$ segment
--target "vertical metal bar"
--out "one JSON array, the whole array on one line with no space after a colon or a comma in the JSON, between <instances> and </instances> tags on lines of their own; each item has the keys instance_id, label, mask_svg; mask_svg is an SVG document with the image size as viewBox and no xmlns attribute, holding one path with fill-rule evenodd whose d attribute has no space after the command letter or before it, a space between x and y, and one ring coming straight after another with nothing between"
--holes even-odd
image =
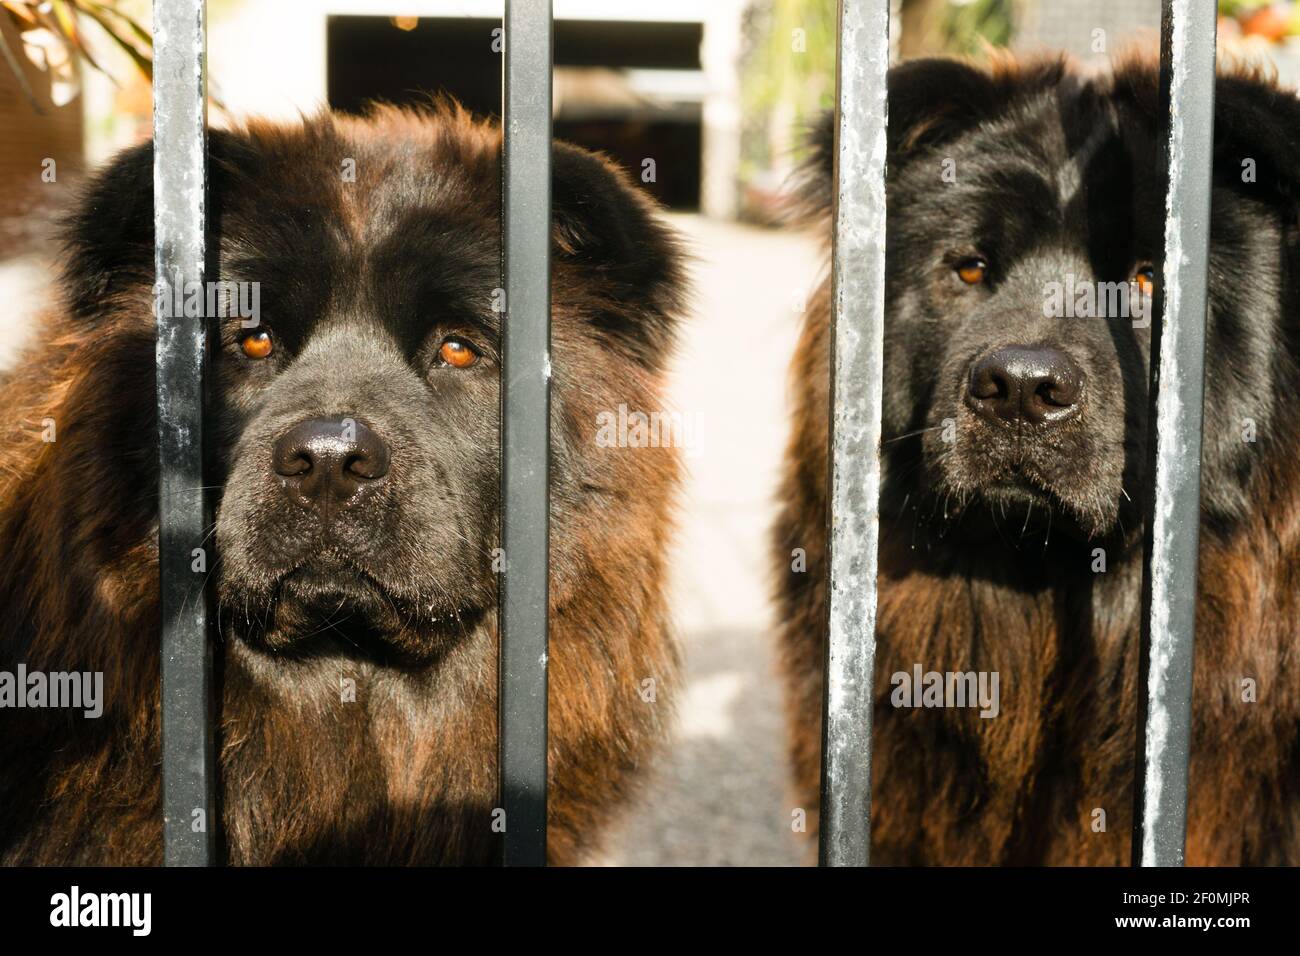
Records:
<instances>
[{"instance_id":1,"label":"vertical metal bar","mask_svg":"<svg viewBox=\"0 0 1300 956\"><path fill-rule=\"evenodd\" d=\"M502 446L501 519L505 569L501 577L499 672L499 771L501 806L505 812L502 862L506 865L544 865L546 860L549 496L550 260L552 10L550 0L507 0L505 7L503 211L503 279L506 301L501 382L501 424Z\"/></svg>"},{"instance_id":2,"label":"vertical metal bar","mask_svg":"<svg viewBox=\"0 0 1300 956\"><path fill-rule=\"evenodd\" d=\"M822 865L865 865L869 863L873 686L875 644L884 308L885 244L886 75L889 61L889 0L840 0L834 176L836 184L832 262L833 346L831 361L831 434L829 542L829 624L826 651L820 839L820 858Z\"/></svg>"},{"instance_id":3,"label":"vertical metal bar","mask_svg":"<svg viewBox=\"0 0 1300 956\"><path fill-rule=\"evenodd\" d=\"M1133 863L1148 866L1183 865L1192 714L1194 619L1196 606L1204 361L1214 111L1216 0L1163 0L1160 91L1168 125L1164 145L1168 175L1160 318L1152 330L1151 409L1144 553L1144 580L1133 851Z\"/></svg>"},{"instance_id":4,"label":"vertical metal bar","mask_svg":"<svg viewBox=\"0 0 1300 956\"><path fill-rule=\"evenodd\" d=\"M154 207L157 333L156 358L160 479L159 540L161 623L161 704L163 775L164 861L169 866L211 864L215 845L212 665L204 587L207 559L201 556L207 517L203 492L203 401L206 318L186 317L177 304L178 294L204 280L206 159L205 0L155 0L153 33Z\"/></svg>"}]
</instances>

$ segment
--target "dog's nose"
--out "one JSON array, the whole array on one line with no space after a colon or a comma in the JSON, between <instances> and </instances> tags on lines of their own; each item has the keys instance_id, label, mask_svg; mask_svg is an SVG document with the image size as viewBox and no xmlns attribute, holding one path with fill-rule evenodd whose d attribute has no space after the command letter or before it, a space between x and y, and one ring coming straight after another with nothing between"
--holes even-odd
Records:
<instances>
[{"instance_id":1,"label":"dog's nose","mask_svg":"<svg viewBox=\"0 0 1300 956\"><path fill-rule=\"evenodd\" d=\"M1059 424L1077 415L1080 409L1085 376L1081 369L1065 351L1044 347L1008 346L996 350L974 363L971 369L967 399L969 406L979 415L991 421L1010 422L1022 421L1033 424Z\"/></svg>"},{"instance_id":2,"label":"dog's nose","mask_svg":"<svg viewBox=\"0 0 1300 956\"><path fill-rule=\"evenodd\" d=\"M276 474L280 476L289 495L304 506L322 510L350 502L362 491L384 477L388 471L391 452L382 438L361 422L351 418L317 418L304 421L287 430L274 444L272 451L272 465Z\"/></svg>"}]
</instances>

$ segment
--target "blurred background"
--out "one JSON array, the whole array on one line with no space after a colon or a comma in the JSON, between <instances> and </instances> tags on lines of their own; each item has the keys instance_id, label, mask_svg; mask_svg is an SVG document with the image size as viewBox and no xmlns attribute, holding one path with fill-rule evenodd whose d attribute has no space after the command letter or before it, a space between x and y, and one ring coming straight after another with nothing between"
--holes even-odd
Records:
<instances>
[{"instance_id":1,"label":"blurred background","mask_svg":"<svg viewBox=\"0 0 1300 956\"><path fill-rule=\"evenodd\" d=\"M786 427L786 367L797 343L801 311L822 270L821 236L776 226L801 154L802 130L834 97L835 0L555 0L555 135L609 154L661 202L693 248L695 297L669 391L687 419L689 486L679 520L674 606L688 657L684 685L679 691L678 739L646 793L594 862L608 865L803 864L813 860L809 837L792 831L779 686L774 667L767 539ZM48 220L87 168L150 134L150 0L0 0L0 302L0 369L12 361L51 275ZM360 112L371 99L413 104L444 91L485 116L499 112L501 68L494 30L500 26L501 0L209 0L210 120L220 126L253 114L292 121L323 107ZM1115 52L1157 43L1160 0L892 0L894 58L946 53L983 57L992 46L1022 51L1063 50L1099 70ZM1300 3L1223 0L1220 5L1220 56L1271 63L1285 84L1300 80Z\"/></svg>"}]
</instances>

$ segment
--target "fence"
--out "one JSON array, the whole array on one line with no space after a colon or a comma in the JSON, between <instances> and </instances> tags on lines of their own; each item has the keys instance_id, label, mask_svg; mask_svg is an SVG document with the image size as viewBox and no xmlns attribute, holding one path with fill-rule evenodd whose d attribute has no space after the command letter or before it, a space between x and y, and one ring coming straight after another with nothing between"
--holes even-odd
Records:
<instances>
[{"instance_id":1,"label":"fence","mask_svg":"<svg viewBox=\"0 0 1300 956\"><path fill-rule=\"evenodd\" d=\"M1136 865L1182 864L1190 733L1216 23L1215 0L1163 0L1161 78L1169 156L1161 319L1153 328L1151 374L1152 445L1145 515L1143 630L1133 849ZM824 866L869 863L871 762L884 310L885 184L889 0L840 0L834 204L830 588L824 717L821 856ZM505 864L540 865L546 854L547 741L550 181L552 21L550 0L505 0L502 286L506 291L501 399L502 475L502 546L507 558L500 595L499 788L507 825L502 847ZM216 859L217 833L212 652L201 576L191 570L209 522L203 488L204 365L208 329L178 316L157 318L157 388L159 432L164 854L167 865L209 865ZM160 293L203 279L205 266L206 102L204 0L154 0L155 264Z\"/></svg>"}]
</instances>

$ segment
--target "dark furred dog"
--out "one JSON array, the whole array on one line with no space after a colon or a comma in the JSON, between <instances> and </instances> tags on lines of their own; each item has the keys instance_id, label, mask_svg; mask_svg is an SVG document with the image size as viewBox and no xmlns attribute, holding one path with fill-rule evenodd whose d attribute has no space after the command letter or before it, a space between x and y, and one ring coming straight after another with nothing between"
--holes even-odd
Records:
<instances>
[{"instance_id":1,"label":"dark furred dog","mask_svg":"<svg viewBox=\"0 0 1300 956\"><path fill-rule=\"evenodd\" d=\"M1123 864L1129 858L1141 576L1141 521L1148 367L1152 282L1164 227L1157 75L1153 64L1127 61L1104 81L1084 82L1061 62L997 62L990 70L932 59L905 64L890 72L887 286L873 830L874 861L896 864ZM1297 268L1300 102L1257 77L1234 74L1218 80L1193 750L1187 850L1189 864L1300 863L1300 490L1295 459L1300 418L1291 399L1300 388ZM781 641L799 799L817 806L825 613L829 289L824 283L810 312L794 370L795 414L774 551L780 570ZM979 706L899 707L897 672L912 676L917 664L923 672L996 672L1001 696L997 717L981 717ZM1125 315L1112 297L1090 317L1048 317L1050 290L1124 284L1133 294ZM830 192L830 125L819 131L814 196L824 210ZM807 571L791 554L807 552Z\"/></svg>"},{"instance_id":2,"label":"dark furred dog","mask_svg":"<svg viewBox=\"0 0 1300 956\"><path fill-rule=\"evenodd\" d=\"M211 468L216 508L214 581L219 617L221 802L229 861L237 864L490 862L496 797L496 576L498 477L501 132L448 106L420 114L382 108L366 119L323 116L289 128L263 124L210 135L211 279L260 283L260 326L223 318L212 351ZM0 858L9 863L158 863L161 857L157 565L151 149L127 151L93 181L70 225L63 303L3 389L0 418L11 431L0 458L0 666L105 672L105 714L97 721L54 709L0 711ZM550 860L578 861L663 735L676 666L661 582L677 463L671 450L599 447L596 415L620 405L654 410L682 299L676 243L628 181L599 157L558 143L554 155L553 372L550 718ZM42 420L57 423L57 441L42 442ZM640 695L645 680L656 681L655 704Z\"/></svg>"}]
</instances>

